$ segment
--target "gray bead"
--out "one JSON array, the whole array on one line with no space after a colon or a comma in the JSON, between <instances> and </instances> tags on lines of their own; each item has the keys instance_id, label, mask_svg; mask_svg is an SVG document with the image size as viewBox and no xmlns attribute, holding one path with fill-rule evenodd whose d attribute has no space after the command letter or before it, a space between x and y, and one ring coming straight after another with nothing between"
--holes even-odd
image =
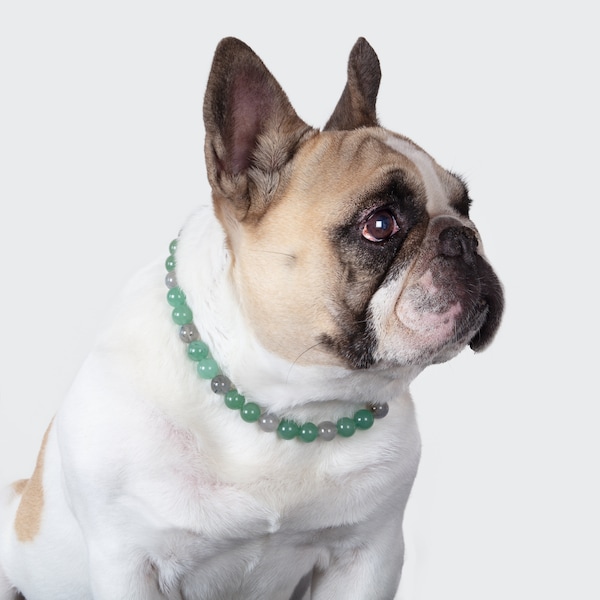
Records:
<instances>
[{"instance_id":1,"label":"gray bead","mask_svg":"<svg viewBox=\"0 0 600 600\"><path fill-rule=\"evenodd\" d=\"M329 421L325 421L318 424L318 437L323 440L330 441L334 439L337 433L337 428L334 422Z\"/></svg>"},{"instance_id":2,"label":"gray bead","mask_svg":"<svg viewBox=\"0 0 600 600\"><path fill-rule=\"evenodd\" d=\"M384 403L372 404L369 407L373 414L374 418L379 419L384 418L388 414L389 410L389 406L387 402L382 402Z\"/></svg>"},{"instance_id":3,"label":"gray bead","mask_svg":"<svg viewBox=\"0 0 600 600\"><path fill-rule=\"evenodd\" d=\"M182 326L179 333L180 339L185 343L189 343L199 339L199 334L194 324L193 323L189 323Z\"/></svg>"},{"instance_id":4,"label":"gray bead","mask_svg":"<svg viewBox=\"0 0 600 600\"><path fill-rule=\"evenodd\" d=\"M268 413L263 413L259 418L258 423L261 429L266 432L273 432L278 428L279 424L279 419L275 416Z\"/></svg>"},{"instance_id":5,"label":"gray bead","mask_svg":"<svg viewBox=\"0 0 600 600\"><path fill-rule=\"evenodd\" d=\"M232 383L230 379L224 375L220 374L211 379L211 387L213 392L217 394L226 394L232 387Z\"/></svg>"},{"instance_id":6,"label":"gray bead","mask_svg":"<svg viewBox=\"0 0 600 600\"><path fill-rule=\"evenodd\" d=\"M167 287L167 288L172 289L178 286L176 275L174 271L171 271L166 274L165 279L165 283Z\"/></svg>"}]
</instances>

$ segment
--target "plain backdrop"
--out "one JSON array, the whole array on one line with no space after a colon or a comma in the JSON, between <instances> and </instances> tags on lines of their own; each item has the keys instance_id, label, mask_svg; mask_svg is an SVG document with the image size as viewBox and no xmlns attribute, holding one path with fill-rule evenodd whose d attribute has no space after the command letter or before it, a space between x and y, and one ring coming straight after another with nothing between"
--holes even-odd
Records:
<instances>
[{"instance_id":1,"label":"plain backdrop","mask_svg":"<svg viewBox=\"0 0 600 600\"><path fill-rule=\"evenodd\" d=\"M598 284L599 44L592 2L436 0L345 2L249 2L59 1L0 3L0 251L2 270L0 305L0 480L4 482L30 475L41 437L123 285L134 271L164 253L193 207L209 200L204 170L202 102L213 50L223 36L236 35L255 49L282 84L300 116L315 127L324 125L345 84L347 56L357 37L365 35L380 57L383 74L378 106L381 123L416 140L444 166L465 176L475 203L471 213L484 238L487 253L505 285L508 309L494 345L477 356L468 349L449 364L429 368L412 386L423 439L423 459L406 518L407 557L401 595L402 600L600 599L600 456L598 370Z\"/></svg>"}]
</instances>

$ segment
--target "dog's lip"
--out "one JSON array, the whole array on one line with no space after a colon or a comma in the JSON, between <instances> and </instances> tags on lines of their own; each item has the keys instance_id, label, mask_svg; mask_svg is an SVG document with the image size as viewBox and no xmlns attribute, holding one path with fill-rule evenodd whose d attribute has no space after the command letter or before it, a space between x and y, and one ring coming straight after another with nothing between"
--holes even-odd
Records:
<instances>
[{"instance_id":1,"label":"dog's lip","mask_svg":"<svg viewBox=\"0 0 600 600\"><path fill-rule=\"evenodd\" d=\"M501 283L490 265L484 257L478 255L477 260L477 266L480 277L481 287L481 293L480 302L485 305L485 311L481 310L484 318L482 323L470 340L469 345L475 351L482 351L491 343L499 327L502 317L504 309L504 292Z\"/></svg>"}]
</instances>

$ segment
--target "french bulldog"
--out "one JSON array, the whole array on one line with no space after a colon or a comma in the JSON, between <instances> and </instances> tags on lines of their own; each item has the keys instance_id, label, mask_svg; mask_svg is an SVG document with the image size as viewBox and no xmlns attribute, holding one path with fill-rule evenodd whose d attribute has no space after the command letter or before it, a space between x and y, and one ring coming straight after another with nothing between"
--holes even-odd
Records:
<instances>
[{"instance_id":1,"label":"french bulldog","mask_svg":"<svg viewBox=\"0 0 600 600\"><path fill-rule=\"evenodd\" d=\"M101 334L46 433L32 477L8 488L2 507L0 546L0 600L257 600L392 599L398 589L404 554L402 520L420 457L420 440L408 384L428 365L450 360L468 345L477 352L489 345L501 321L503 288L484 255L480 235L468 215L471 202L464 180L444 169L414 142L379 125L375 106L381 75L378 57L366 40L360 37L349 54L347 84L324 129L309 127L295 112L282 88L257 55L244 42L226 37L216 48L204 101L206 167L213 199L190 217L179 233L165 239L165 255L132 279L112 324Z\"/></svg>"}]
</instances>

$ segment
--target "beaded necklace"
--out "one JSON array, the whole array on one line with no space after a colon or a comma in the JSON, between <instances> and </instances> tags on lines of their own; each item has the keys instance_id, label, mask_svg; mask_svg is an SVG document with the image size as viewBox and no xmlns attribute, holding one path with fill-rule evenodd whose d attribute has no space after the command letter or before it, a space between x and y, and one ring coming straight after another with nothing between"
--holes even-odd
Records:
<instances>
[{"instance_id":1,"label":"beaded necklace","mask_svg":"<svg viewBox=\"0 0 600 600\"><path fill-rule=\"evenodd\" d=\"M201 340L197 329L193 322L193 314L186 301L186 296L178 284L175 270L176 264L175 256L178 240L174 239L169 246L169 255L165 263L167 274L165 280L168 289L167 301L172 308L172 318L175 324L180 326L179 337L187 346L188 357L195 363L198 375L205 380L210 380L212 392L224 396L224 403L230 409L239 411L242 419L249 423L257 423L262 430L268 432L276 432L279 438L286 440L298 439L308 443L316 440L331 441L338 435L344 438L350 437L358 430L366 430L373 426L374 420L385 417L390 409L387 403L369 403L366 407L355 412L352 417L342 417L335 422L323 421L316 425L312 422L298 423L289 419L282 419L261 408L258 404L247 400L236 388L228 377L221 372L206 343Z\"/></svg>"}]
</instances>

